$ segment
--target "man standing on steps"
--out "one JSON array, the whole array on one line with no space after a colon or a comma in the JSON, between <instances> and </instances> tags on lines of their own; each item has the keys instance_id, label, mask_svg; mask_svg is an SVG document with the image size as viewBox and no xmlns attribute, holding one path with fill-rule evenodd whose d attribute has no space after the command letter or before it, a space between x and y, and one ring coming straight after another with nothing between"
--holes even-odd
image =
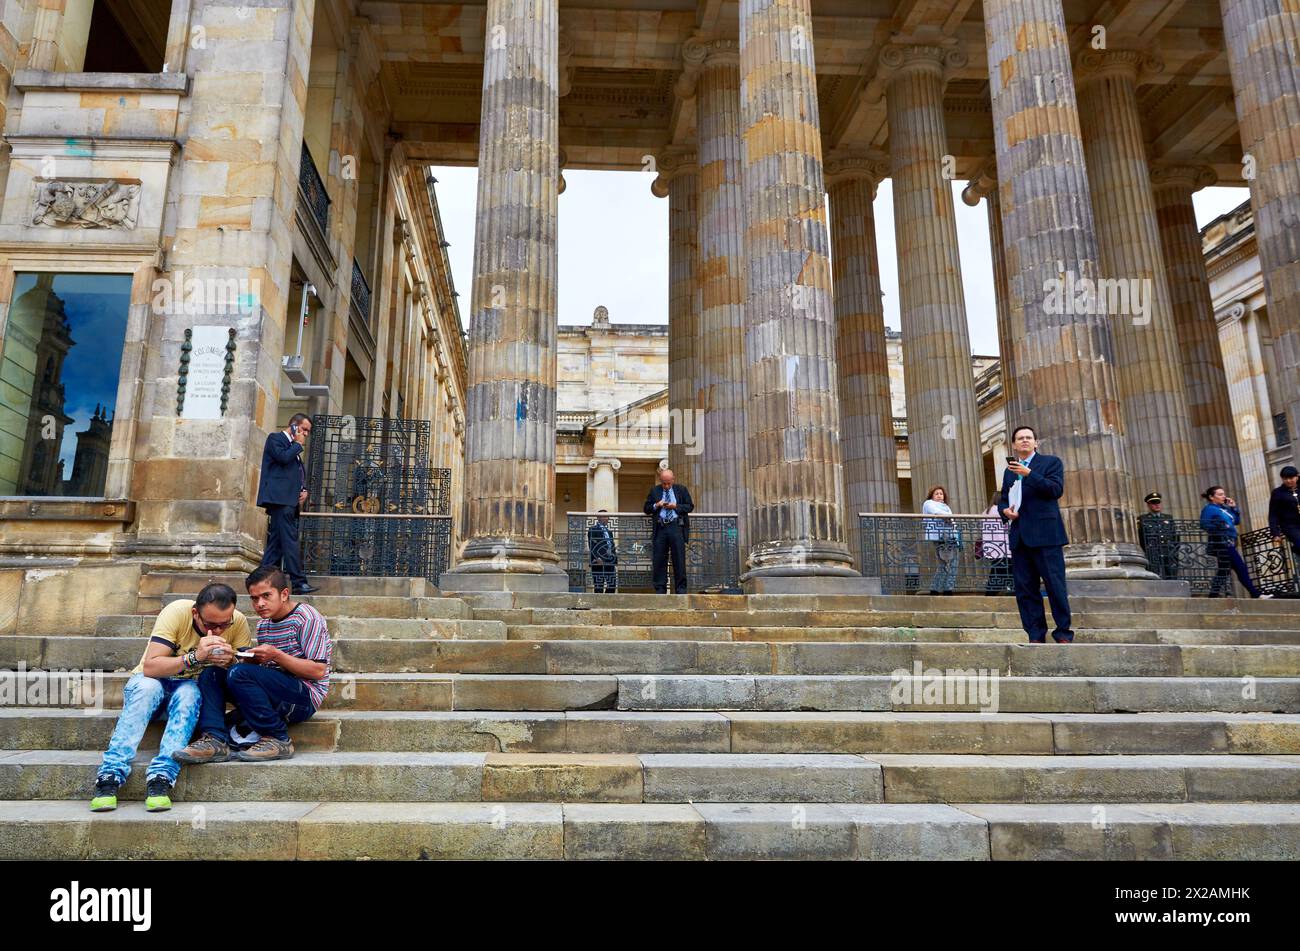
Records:
<instances>
[{"instance_id":1,"label":"man standing on steps","mask_svg":"<svg viewBox=\"0 0 1300 951\"><path fill-rule=\"evenodd\" d=\"M1300 572L1300 471L1295 466L1287 465L1280 472L1281 484L1272 491L1269 506L1269 529L1275 545L1282 545L1284 539L1291 544L1294 553L1296 570Z\"/></svg>"},{"instance_id":2,"label":"man standing on steps","mask_svg":"<svg viewBox=\"0 0 1300 951\"><path fill-rule=\"evenodd\" d=\"M1143 498L1149 510L1138 518L1139 540L1148 562L1148 567L1162 579L1176 580L1178 576L1178 554L1179 534L1173 517L1162 511L1163 500L1159 492L1152 491Z\"/></svg>"},{"instance_id":3,"label":"man standing on steps","mask_svg":"<svg viewBox=\"0 0 1300 951\"><path fill-rule=\"evenodd\" d=\"M596 522L588 528L588 541L594 593L617 593L617 550L615 540L609 525L609 517L606 509L600 509Z\"/></svg>"},{"instance_id":4,"label":"man standing on steps","mask_svg":"<svg viewBox=\"0 0 1300 951\"><path fill-rule=\"evenodd\" d=\"M271 433L265 442L258 490L257 505L266 509L268 516L268 531L262 566L283 567L293 582L293 594L308 594L318 589L309 584L302 568L298 530L299 510L308 498L306 472L302 457L305 442L312 429L311 418L300 413L293 416L286 430Z\"/></svg>"},{"instance_id":5,"label":"man standing on steps","mask_svg":"<svg viewBox=\"0 0 1300 951\"><path fill-rule=\"evenodd\" d=\"M675 594L687 594L685 553L689 535L689 514L693 509L693 501L685 486L676 485L673 470L665 468L660 473L660 482L649 492L643 508L644 514L653 518L652 550L653 556L653 582L656 593L667 594L667 564L671 554Z\"/></svg>"},{"instance_id":6,"label":"man standing on steps","mask_svg":"<svg viewBox=\"0 0 1300 951\"><path fill-rule=\"evenodd\" d=\"M314 716L328 692L333 645L324 618L312 606L292 600L288 579L278 567L262 566L252 572L245 583L258 618L257 645L250 650L251 658L228 671L213 667L198 677L202 703L199 719L200 738L174 755L179 762L190 764L221 762L232 757L224 712L227 698L238 706L243 719L257 735L251 747L233 753L235 759L252 762L263 762L291 758L295 752L286 728Z\"/></svg>"},{"instance_id":7,"label":"man standing on steps","mask_svg":"<svg viewBox=\"0 0 1300 951\"><path fill-rule=\"evenodd\" d=\"M1063 550L1068 541L1058 502L1064 487L1064 466L1058 457L1037 453L1036 432L1030 426L1019 426L1012 433L1013 456L1008 458L1008 467L1004 474L999 506L1004 521L1009 522L1009 539L1017 603L1022 623L1031 643L1045 643L1047 630L1040 583L1046 588L1056 628L1052 636L1057 643L1069 643L1073 641Z\"/></svg>"}]
</instances>

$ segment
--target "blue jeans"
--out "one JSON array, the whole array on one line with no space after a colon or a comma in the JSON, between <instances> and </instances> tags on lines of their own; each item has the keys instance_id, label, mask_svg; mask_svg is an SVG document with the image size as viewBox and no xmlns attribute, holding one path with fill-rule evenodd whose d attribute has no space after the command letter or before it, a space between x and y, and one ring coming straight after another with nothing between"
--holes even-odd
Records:
<instances>
[{"instance_id":1,"label":"blue jeans","mask_svg":"<svg viewBox=\"0 0 1300 951\"><path fill-rule=\"evenodd\" d=\"M236 664L228 670L211 666L201 673L198 686L202 696L202 711L198 720L202 734L211 734L229 743L224 711L227 698L235 704L250 727L261 735L288 741L287 726L310 718L316 711L303 680L281 670L253 664Z\"/></svg>"},{"instance_id":2,"label":"blue jeans","mask_svg":"<svg viewBox=\"0 0 1300 951\"><path fill-rule=\"evenodd\" d=\"M1217 571L1211 582L1211 595L1221 595L1226 591L1231 596L1229 573L1234 573L1252 598L1258 597L1260 593L1250 577L1248 568L1236 547L1235 542L1231 544L1225 543L1210 543L1206 552L1217 559Z\"/></svg>"},{"instance_id":3,"label":"blue jeans","mask_svg":"<svg viewBox=\"0 0 1300 951\"><path fill-rule=\"evenodd\" d=\"M149 722L159 713L167 720L158 755L150 762L146 776L164 776L174 785L181 766L170 755L189 743L200 714L200 693L198 685L192 680L177 678L156 679L137 673L128 680L123 690L123 708L98 772L99 776L113 775L124 784L132 770L131 764Z\"/></svg>"}]
</instances>

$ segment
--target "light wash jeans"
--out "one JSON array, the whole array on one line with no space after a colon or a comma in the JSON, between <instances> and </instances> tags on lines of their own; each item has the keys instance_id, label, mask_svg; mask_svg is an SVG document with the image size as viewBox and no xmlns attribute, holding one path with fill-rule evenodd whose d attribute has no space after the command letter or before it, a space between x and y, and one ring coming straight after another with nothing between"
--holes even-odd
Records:
<instances>
[{"instance_id":1,"label":"light wash jeans","mask_svg":"<svg viewBox=\"0 0 1300 951\"><path fill-rule=\"evenodd\" d=\"M123 690L123 707L97 776L113 775L123 784L133 770L131 764L148 725L158 712L166 721L158 755L149 763L146 775L150 777L162 775L175 784L181 765L172 758L172 753L186 746L192 737L201 709L200 693L196 681L177 678L156 679L137 673L128 680Z\"/></svg>"}]
</instances>

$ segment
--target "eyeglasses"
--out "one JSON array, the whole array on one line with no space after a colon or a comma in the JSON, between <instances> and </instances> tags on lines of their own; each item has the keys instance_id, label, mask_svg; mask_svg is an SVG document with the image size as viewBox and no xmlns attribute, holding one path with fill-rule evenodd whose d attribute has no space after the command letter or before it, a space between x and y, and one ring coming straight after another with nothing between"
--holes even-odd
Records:
<instances>
[{"instance_id":1,"label":"eyeglasses","mask_svg":"<svg viewBox=\"0 0 1300 951\"><path fill-rule=\"evenodd\" d=\"M196 626L205 631L211 630L220 631L227 630L233 623L233 618L224 622L209 622L200 617L196 621Z\"/></svg>"}]
</instances>

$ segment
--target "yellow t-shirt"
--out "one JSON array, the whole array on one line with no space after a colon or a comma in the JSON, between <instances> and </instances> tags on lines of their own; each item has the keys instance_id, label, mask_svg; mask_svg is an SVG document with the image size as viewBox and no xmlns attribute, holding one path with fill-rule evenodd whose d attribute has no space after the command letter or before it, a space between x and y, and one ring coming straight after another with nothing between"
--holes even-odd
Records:
<instances>
[{"instance_id":1,"label":"yellow t-shirt","mask_svg":"<svg viewBox=\"0 0 1300 951\"><path fill-rule=\"evenodd\" d=\"M172 656L177 656L198 648L201 636L195 629L192 618L193 600L178 600L164 607L157 617L148 642L163 644L171 648ZM233 614L231 626L222 634L235 650L244 650L252 645L251 633L246 617L237 610ZM200 665L189 671L183 671L175 676L183 678L196 676L202 670L204 665ZM143 673L144 655L132 673Z\"/></svg>"}]
</instances>

